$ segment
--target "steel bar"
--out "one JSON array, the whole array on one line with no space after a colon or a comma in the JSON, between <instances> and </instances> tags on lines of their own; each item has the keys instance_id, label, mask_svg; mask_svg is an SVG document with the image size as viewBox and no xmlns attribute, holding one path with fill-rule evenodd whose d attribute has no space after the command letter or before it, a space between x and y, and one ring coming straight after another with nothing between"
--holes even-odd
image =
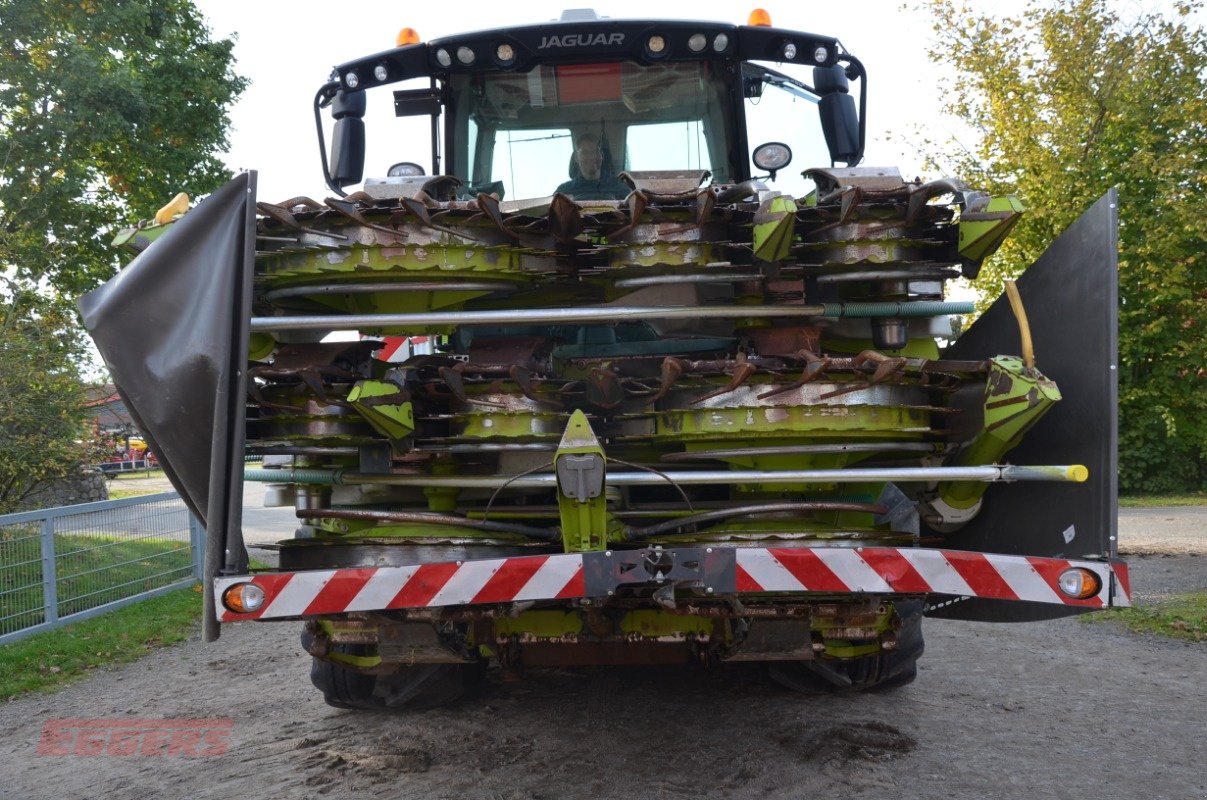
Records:
<instances>
[{"instance_id":1,"label":"steel bar","mask_svg":"<svg viewBox=\"0 0 1207 800\"><path fill-rule=\"evenodd\" d=\"M613 323L619 321L670 319L721 319L843 317L859 316L890 317L932 316L969 313L974 309L970 302L898 302L832 303L819 305L646 307L638 306L585 307L445 312L257 317L250 318L251 332L286 330L346 330L366 328L398 328L416 330L433 327L515 324Z\"/></svg>"},{"instance_id":2,"label":"steel bar","mask_svg":"<svg viewBox=\"0 0 1207 800\"><path fill-rule=\"evenodd\" d=\"M952 269L910 270L882 270L828 273L817 276L817 283L832 283L858 281L900 280L913 281L923 281L944 280L958 278L961 274L956 270Z\"/></svg>"},{"instance_id":3,"label":"steel bar","mask_svg":"<svg viewBox=\"0 0 1207 800\"><path fill-rule=\"evenodd\" d=\"M634 528L629 531L630 539L635 536L646 537L696 524L752 515L771 513L783 513L833 511L845 511L884 514L886 509L881 505L865 503L825 501L808 501L801 502L763 503L707 511L673 519L645 527Z\"/></svg>"},{"instance_id":4,"label":"steel bar","mask_svg":"<svg viewBox=\"0 0 1207 800\"><path fill-rule=\"evenodd\" d=\"M763 276L757 273L709 273L659 275L621 279L616 281L614 285L618 288L633 288L657 285L676 284L709 283L727 283L756 280L760 280Z\"/></svg>"},{"instance_id":5,"label":"steel bar","mask_svg":"<svg viewBox=\"0 0 1207 800\"><path fill-rule=\"evenodd\" d=\"M931 443L917 442L864 442L862 443L794 445L704 450L668 453L661 456L661 460L675 462L772 455L862 453L917 452L934 453L942 447Z\"/></svg>"},{"instance_id":6,"label":"steel bar","mask_svg":"<svg viewBox=\"0 0 1207 800\"><path fill-rule=\"evenodd\" d=\"M515 282L503 281L427 281L417 282L336 283L303 285L273 289L266 292L264 298L269 301L294 297L305 297L321 295L368 294L404 292L437 291L500 291L514 289L519 285Z\"/></svg>"},{"instance_id":7,"label":"steel bar","mask_svg":"<svg viewBox=\"0 0 1207 800\"><path fill-rule=\"evenodd\" d=\"M641 472L614 472L607 475L607 484L614 486L664 485L667 481L682 485L736 484L743 483L783 484L800 483L855 483L964 481L998 482L1033 481L1084 482L1089 473L1082 465L1031 466L989 465L969 467L920 467L787 470L724 470L670 471L657 474ZM286 483L349 484L373 484L428 487L493 489L506 485L516 488L551 488L557 486L557 477L552 473L527 475L522 477L484 476L382 475L340 470L305 469L246 470L245 480Z\"/></svg>"},{"instance_id":8,"label":"steel bar","mask_svg":"<svg viewBox=\"0 0 1207 800\"><path fill-rule=\"evenodd\" d=\"M424 512L390 511L355 509L330 510L326 509L298 509L296 515L300 518L327 519L347 519L380 522L410 523L460 527L492 532L515 534L548 541L560 540L560 534L555 531L523 525L472 519L455 515Z\"/></svg>"}]
</instances>

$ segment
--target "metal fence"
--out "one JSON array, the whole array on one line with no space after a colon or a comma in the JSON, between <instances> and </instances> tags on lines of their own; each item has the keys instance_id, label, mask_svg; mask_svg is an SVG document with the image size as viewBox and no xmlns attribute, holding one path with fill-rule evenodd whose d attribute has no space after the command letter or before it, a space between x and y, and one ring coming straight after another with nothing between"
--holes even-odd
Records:
<instances>
[{"instance_id":1,"label":"metal fence","mask_svg":"<svg viewBox=\"0 0 1207 800\"><path fill-rule=\"evenodd\" d=\"M136 601L189 585L201 576L203 530L175 492L18 513L0 516L0 645L37 632L111 611Z\"/></svg>"},{"instance_id":2,"label":"metal fence","mask_svg":"<svg viewBox=\"0 0 1207 800\"><path fill-rule=\"evenodd\" d=\"M94 466L106 475L131 472L149 472L159 468L158 463L149 459L143 459L112 461L99 463Z\"/></svg>"}]
</instances>

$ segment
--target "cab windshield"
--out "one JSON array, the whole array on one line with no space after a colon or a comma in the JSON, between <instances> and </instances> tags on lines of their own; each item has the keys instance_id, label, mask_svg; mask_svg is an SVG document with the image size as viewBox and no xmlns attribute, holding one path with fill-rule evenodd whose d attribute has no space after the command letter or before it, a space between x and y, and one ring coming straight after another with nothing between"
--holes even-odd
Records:
<instances>
[{"instance_id":1,"label":"cab windshield","mask_svg":"<svg viewBox=\"0 0 1207 800\"><path fill-rule=\"evenodd\" d=\"M470 192L488 191L510 199L538 198L562 191L578 199L620 199L628 191L615 177L622 171L665 170L710 171L714 182L729 182L734 120L726 100L728 93L722 65L703 62L682 62L644 66L627 62L578 65L541 65L526 73L511 72L452 76L452 165Z\"/></svg>"}]
</instances>

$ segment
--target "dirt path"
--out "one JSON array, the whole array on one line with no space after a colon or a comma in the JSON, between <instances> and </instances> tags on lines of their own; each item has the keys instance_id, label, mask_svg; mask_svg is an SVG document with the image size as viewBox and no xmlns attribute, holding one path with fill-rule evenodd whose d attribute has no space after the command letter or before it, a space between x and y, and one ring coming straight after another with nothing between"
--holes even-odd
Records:
<instances>
[{"instance_id":1,"label":"dirt path","mask_svg":"<svg viewBox=\"0 0 1207 800\"><path fill-rule=\"evenodd\" d=\"M1120 550L1124 555L1145 554L1188 554L1207 555L1207 507L1201 506L1176 507L1124 508L1119 511Z\"/></svg>"},{"instance_id":2,"label":"dirt path","mask_svg":"<svg viewBox=\"0 0 1207 800\"><path fill-rule=\"evenodd\" d=\"M401 716L348 713L326 707L307 681L308 659L298 649L296 623L229 626L217 645L193 643L161 651L124 669L102 672L55 695L25 698L0 706L0 798L283 798L339 797L478 798L485 800L730 797L769 800L825 795L858 798L1065 798L1079 796L1184 800L1207 797L1207 740L1202 735L1207 696L1207 647L1121 633L1112 627L1068 619L1020 626L930 621L919 681L897 693L811 699L786 693L751 675L672 671L555 671L518 683L492 683L482 697L456 708ZM81 717L233 717L228 754L203 760L159 757L40 757L34 749L48 719ZM1207 558L1133 558L1134 584L1140 598L1207 586Z\"/></svg>"}]
</instances>

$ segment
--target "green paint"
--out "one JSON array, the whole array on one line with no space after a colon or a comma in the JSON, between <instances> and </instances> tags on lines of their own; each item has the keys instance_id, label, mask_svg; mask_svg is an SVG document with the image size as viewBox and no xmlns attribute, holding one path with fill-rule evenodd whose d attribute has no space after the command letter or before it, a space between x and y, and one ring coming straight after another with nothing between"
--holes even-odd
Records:
<instances>
[{"instance_id":1,"label":"green paint","mask_svg":"<svg viewBox=\"0 0 1207 800\"><path fill-rule=\"evenodd\" d=\"M655 638L686 635L707 639L719 628L723 627L718 620L669 613L660 609L644 609L627 612L620 620L618 626L621 633L627 636L639 636L643 638Z\"/></svg>"},{"instance_id":2,"label":"green paint","mask_svg":"<svg viewBox=\"0 0 1207 800\"><path fill-rule=\"evenodd\" d=\"M755 258L764 261L773 262L782 261L788 257L794 238L797 206L794 199L785 195L777 195L766 200L755 214L753 228L753 247Z\"/></svg>"},{"instance_id":3,"label":"green paint","mask_svg":"<svg viewBox=\"0 0 1207 800\"><path fill-rule=\"evenodd\" d=\"M516 617L498 617L493 620L493 630L496 638L525 634L542 638L555 638L580 635L585 627L580 613L576 611L546 610L524 611Z\"/></svg>"},{"instance_id":4,"label":"green paint","mask_svg":"<svg viewBox=\"0 0 1207 800\"><path fill-rule=\"evenodd\" d=\"M401 449L398 444L413 433L415 426L413 406L409 399L391 403L383 402L381 398L401 398L399 386L389 382L368 380L357 382L349 392L348 403L379 433L386 437L397 450Z\"/></svg>"},{"instance_id":5,"label":"green paint","mask_svg":"<svg viewBox=\"0 0 1207 800\"><path fill-rule=\"evenodd\" d=\"M973 262L981 262L999 248L1021 218L1022 213L1026 210L1022 203L1015 197L1011 195L992 198L986 208L978 212L969 214L959 222L959 254ZM992 219L979 219L980 215L996 217Z\"/></svg>"},{"instance_id":6,"label":"green paint","mask_svg":"<svg viewBox=\"0 0 1207 800\"><path fill-rule=\"evenodd\" d=\"M602 484L594 497L579 499L566 492L576 492L576 486L559 485L557 496L563 541L566 552L580 552L604 550L607 546L608 521L606 496ZM560 480L567 463L582 463L584 456L595 459L601 464L607 464L603 448L596 437L584 413L576 409L570 417L555 457Z\"/></svg>"},{"instance_id":7,"label":"green paint","mask_svg":"<svg viewBox=\"0 0 1207 800\"><path fill-rule=\"evenodd\" d=\"M1003 456L1020 443L1023 436L1061 397L1057 385L1036 370L1027 370L1021 359L1016 357L999 356L991 360L984 399L984 418L982 430L953 460L953 466L975 466L998 463ZM980 501L990 484L979 482L954 482L939 485L939 496L947 504L956 509L970 508Z\"/></svg>"},{"instance_id":8,"label":"green paint","mask_svg":"<svg viewBox=\"0 0 1207 800\"><path fill-rule=\"evenodd\" d=\"M664 411L656 416L656 432L659 437L672 441L684 440L709 441L726 440L738 437L753 440L768 438L779 439L788 434L825 436L840 432L848 439L881 438L887 431L904 440L910 433L920 435L930 428L929 412L925 408L905 406L812 405L808 406L778 406L723 408Z\"/></svg>"},{"instance_id":9,"label":"green paint","mask_svg":"<svg viewBox=\"0 0 1207 800\"><path fill-rule=\"evenodd\" d=\"M269 357L276 348L276 342L272 334L259 332L250 334L249 341L248 357L249 361L261 361Z\"/></svg>"}]
</instances>

